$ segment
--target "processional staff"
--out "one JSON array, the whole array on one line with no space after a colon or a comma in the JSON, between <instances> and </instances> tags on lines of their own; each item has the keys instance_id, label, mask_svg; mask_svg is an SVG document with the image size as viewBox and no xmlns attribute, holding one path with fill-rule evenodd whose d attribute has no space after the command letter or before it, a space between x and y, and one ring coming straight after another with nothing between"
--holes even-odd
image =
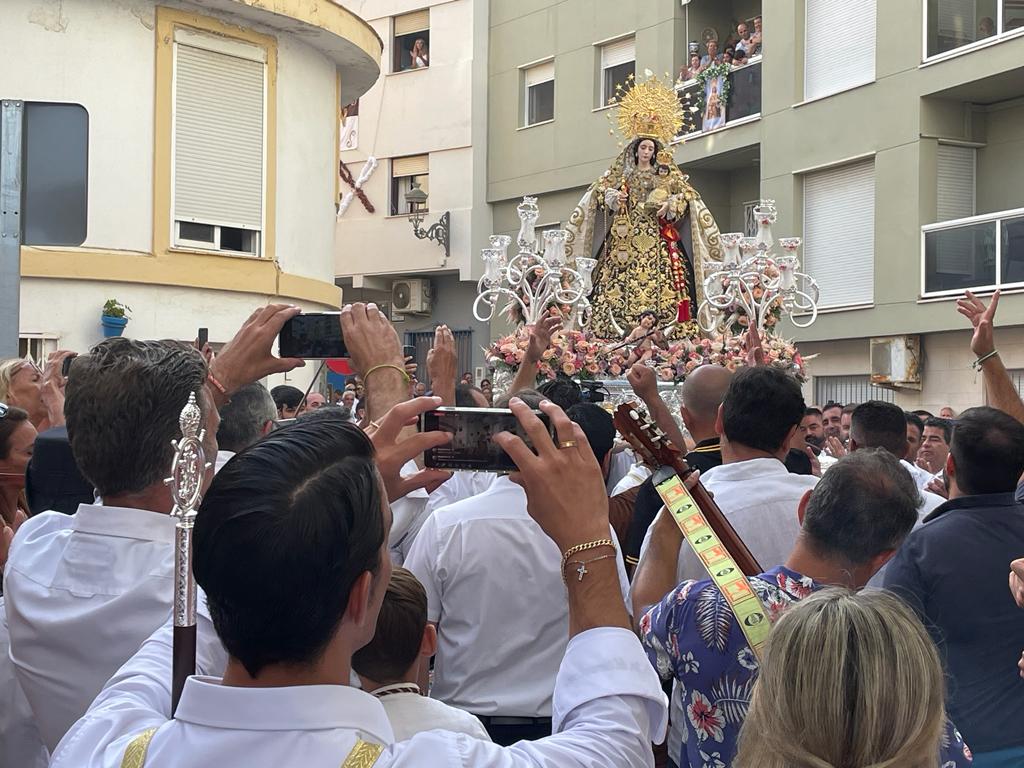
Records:
<instances>
[{"instance_id":1,"label":"processional staff","mask_svg":"<svg viewBox=\"0 0 1024 768\"><path fill-rule=\"evenodd\" d=\"M201 428L202 413L197 403L196 393L192 392L178 419L182 437L172 442L175 451L171 469L171 477L164 481L171 488L174 504L171 515L176 518L175 541L174 614L172 672L172 716L175 711L187 678L195 673L196 653L196 612L197 590L192 567L192 533L197 510L201 501L204 476L208 466L203 445L206 430Z\"/></svg>"}]
</instances>

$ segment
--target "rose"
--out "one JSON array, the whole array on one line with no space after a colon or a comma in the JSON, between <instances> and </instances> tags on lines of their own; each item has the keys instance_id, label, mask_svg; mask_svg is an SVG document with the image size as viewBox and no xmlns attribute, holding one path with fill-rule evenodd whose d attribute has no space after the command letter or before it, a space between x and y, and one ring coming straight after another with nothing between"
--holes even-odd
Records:
<instances>
[{"instance_id":1,"label":"rose","mask_svg":"<svg viewBox=\"0 0 1024 768\"><path fill-rule=\"evenodd\" d=\"M541 356L543 360L550 360L555 354L555 349L550 347L544 351Z\"/></svg>"},{"instance_id":2,"label":"rose","mask_svg":"<svg viewBox=\"0 0 1024 768\"><path fill-rule=\"evenodd\" d=\"M617 376L621 375L622 371L622 367L617 363L612 363L609 367L609 371L613 376Z\"/></svg>"},{"instance_id":3,"label":"rose","mask_svg":"<svg viewBox=\"0 0 1024 768\"><path fill-rule=\"evenodd\" d=\"M574 375L576 372L574 365L570 362L565 362L562 367L562 371L565 375L570 376Z\"/></svg>"},{"instance_id":4,"label":"rose","mask_svg":"<svg viewBox=\"0 0 1024 768\"><path fill-rule=\"evenodd\" d=\"M599 373L600 369L596 363L592 362L592 363L587 364L586 369L589 373L594 374Z\"/></svg>"}]
</instances>

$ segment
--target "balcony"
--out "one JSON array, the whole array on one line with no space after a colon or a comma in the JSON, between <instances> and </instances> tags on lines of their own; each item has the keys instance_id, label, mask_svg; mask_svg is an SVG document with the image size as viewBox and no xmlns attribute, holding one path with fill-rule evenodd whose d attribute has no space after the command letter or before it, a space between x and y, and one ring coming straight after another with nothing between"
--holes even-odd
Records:
<instances>
[{"instance_id":1,"label":"balcony","mask_svg":"<svg viewBox=\"0 0 1024 768\"><path fill-rule=\"evenodd\" d=\"M976 0L972 3L961 0L925 0L924 29L925 61L952 56L992 44L1008 37L1014 37L1024 34L1024 6L1017 0Z\"/></svg>"},{"instance_id":2,"label":"balcony","mask_svg":"<svg viewBox=\"0 0 1024 768\"><path fill-rule=\"evenodd\" d=\"M958 295L969 289L973 291L989 291L997 289L1024 288L1024 208L1011 210L929 225L922 227L922 298L928 298Z\"/></svg>"},{"instance_id":3,"label":"balcony","mask_svg":"<svg viewBox=\"0 0 1024 768\"><path fill-rule=\"evenodd\" d=\"M690 116L690 124L685 126L679 137L689 139L716 130L724 129L740 122L748 122L760 118L761 106L761 94L762 60L759 55L748 64L732 69L726 77L728 84L728 101L716 116L713 104L718 100L719 85L710 79L703 85L704 97L700 101L701 80L693 79L677 84L676 91L684 108ZM693 108L699 103L703 105L698 109Z\"/></svg>"}]
</instances>

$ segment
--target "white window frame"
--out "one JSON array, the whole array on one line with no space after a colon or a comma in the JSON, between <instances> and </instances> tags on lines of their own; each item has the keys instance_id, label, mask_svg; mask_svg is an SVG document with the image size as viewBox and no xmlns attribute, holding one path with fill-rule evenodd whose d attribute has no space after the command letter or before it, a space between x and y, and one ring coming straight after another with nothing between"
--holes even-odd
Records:
<instances>
[{"instance_id":1,"label":"white window frame","mask_svg":"<svg viewBox=\"0 0 1024 768\"><path fill-rule=\"evenodd\" d=\"M22 332L19 335L19 346L22 341L26 341L27 355L22 357L30 360L41 369L45 363L49 354L60 349L60 341L62 337L56 333L42 332L38 333ZM32 348L33 342L38 342L41 354L38 359L32 356Z\"/></svg>"},{"instance_id":2,"label":"white window frame","mask_svg":"<svg viewBox=\"0 0 1024 768\"><path fill-rule=\"evenodd\" d=\"M1024 26L1010 31L1003 31L1003 0L997 0L996 34L938 54L928 56L928 0L921 0L923 5L922 10L921 67L927 66L993 46L1008 40L1024 36Z\"/></svg>"},{"instance_id":3,"label":"white window frame","mask_svg":"<svg viewBox=\"0 0 1024 768\"><path fill-rule=\"evenodd\" d=\"M416 71L429 70L432 62L428 61L427 67L400 69L396 64L395 55L398 38L426 31L429 37L432 26L430 6L393 15L390 20L390 53L391 61L388 74L401 74ZM427 26L399 34L396 29L396 21L401 18L426 12L427 16ZM432 44L428 41L429 56L432 60Z\"/></svg>"},{"instance_id":4,"label":"white window frame","mask_svg":"<svg viewBox=\"0 0 1024 768\"><path fill-rule=\"evenodd\" d=\"M635 30L628 33L594 43L597 49L599 76L598 89L599 103L594 111L610 108L608 101L615 95L614 91L607 94L605 90L606 71L612 67L627 63L628 59L609 65L605 64L605 51L610 47L628 40L632 42L633 50L632 62L634 66L634 77L636 70L636 35Z\"/></svg>"},{"instance_id":5,"label":"white window frame","mask_svg":"<svg viewBox=\"0 0 1024 768\"><path fill-rule=\"evenodd\" d=\"M394 197L396 191L395 182L400 179L422 176L430 177L430 153L422 153L417 155L406 155L390 158L388 165L389 176L388 189L389 198L388 205L388 216L406 218L412 215L411 211L391 213L400 207L399 203L404 204L404 199L399 200ZM395 175L395 161L419 157L426 158L427 168L425 173ZM420 211L423 215L429 214L430 209L429 189L426 207Z\"/></svg>"},{"instance_id":6,"label":"white window frame","mask_svg":"<svg viewBox=\"0 0 1024 768\"><path fill-rule=\"evenodd\" d=\"M554 92L552 96L552 117L548 119L534 122L530 122L530 89L550 82L555 84L555 60L553 56L543 59L528 63L520 66L522 85L522 105L523 113L521 127L526 128L554 122ZM549 77L530 84L530 72L541 67L546 67L550 65L551 72Z\"/></svg>"},{"instance_id":7,"label":"white window frame","mask_svg":"<svg viewBox=\"0 0 1024 768\"><path fill-rule=\"evenodd\" d=\"M170 215L170 241L172 249L245 256L251 258L264 258L264 235L267 223L268 185L267 171L268 161L267 122L270 74L267 70L267 50L260 46L240 40L218 36L205 32L183 28L178 28L175 33L172 49L171 91ZM176 162L177 146L175 125L176 113L178 44L186 45L225 55L233 56L262 64L264 69L263 76L263 128L261 138L261 221L259 230L196 219L177 219L176 214ZM219 247L221 225L254 232L256 236L256 252L223 250ZM181 222L212 225L216 227L215 239L216 247L205 241L194 241L178 238L179 226Z\"/></svg>"}]
</instances>

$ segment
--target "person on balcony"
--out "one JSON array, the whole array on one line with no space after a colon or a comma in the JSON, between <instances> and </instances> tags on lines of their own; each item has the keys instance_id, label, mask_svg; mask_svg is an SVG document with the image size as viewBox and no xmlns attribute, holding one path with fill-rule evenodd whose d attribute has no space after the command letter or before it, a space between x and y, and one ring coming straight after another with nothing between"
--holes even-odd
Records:
<instances>
[{"instance_id":1,"label":"person on balcony","mask_svg":"<svg viewBox=\"0 0 1024 768\"><path fill-rule=\"evenodd\" d=\"M701 59L700 64L702 70L714 64L721 63L722 57L718 49L718 41L713 39L707 41L707 53Z\"/></svg>"}]
</instances>

